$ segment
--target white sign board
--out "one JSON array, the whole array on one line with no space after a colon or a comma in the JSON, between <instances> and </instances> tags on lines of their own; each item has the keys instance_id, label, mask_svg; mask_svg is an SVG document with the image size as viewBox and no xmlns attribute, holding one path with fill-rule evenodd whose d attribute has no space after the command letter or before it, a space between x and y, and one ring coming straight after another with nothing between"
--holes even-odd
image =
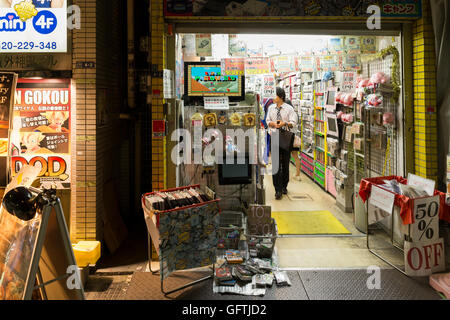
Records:
<instances>
[{"instance_id":1,"label":"white sign board","mask_svg":"<svg viewBox=\"0 0 450 320\"><path fill-rule=\"evenodd\" d=\"M229 97L225 96L223 97L205 97L204 100L204 106L205 110L229 110Z\"/></svg>"},{"instance_id":2,"label":"white sign board","mask_svg":"<svg viewBox=\"0 0 450 320\"><path fill-rule=\"evenodd\" d=\"M56 1L44 0L15 0L4 2L0 7L0 53L24 53L29 52L38 53L67 52L67 0Z\"/></svg>"},{"instance_id":3,"label":"white sign board","mask_svg":"<svg viewBox=\"0 0 450 320\"><path fill-rule=\"evenodd\" d=\"M370 198L371 204L389 213L392 213L395 200L395 194L392 193L380 188L376 186L372 186L372 188Z\"/></svg>"},{"instance_id":4,"label":"white sign board","mask_svg":"<svg viewBox=\"0 0 450 320\"><path fill-rule=\"evenodd\" d=\"M265 75L263 78L263 98L271 98L275 97L276 91L276 84L275 77L271 75Z\"/></svg>"},{"instance_id":5,"label":"white sign board","mask_svg":"<svg viewBox=\"0 0 450 320\"><path fill-rule=\"evenodd\" d=\"M423 178L419 176L412 174L408 174L407 186L408 185L413 186L423 190L430 196L434 196L435 185L435 181Z\"/></svg>"},{"instance_id":6,"label":"white sign board","mask_svg":"<svg viewBox=\"0 0 450 320\"><path fill-rule=\"evenodd\" d=\"M428 276L434 273L445 271L446 267L445 259L444 244L443 238L441 238L436 241L428 241L416 243L409 242L405 242L404 247L405 273L410 276Z\"/></svg>"},{"instance_id":7,"label":"white sign board","mask_svg":"<svg viewBox=\"0 0 450 320\"><path fill-rule=\"evenodd\" d=\"M440 199L438 195L434 197L418 199L414 199L414 217L415 223L411 226L411 230L410 235L413 242L432 241L436 241L439 237L439 219Z\"/></svg>"}]
</instances>

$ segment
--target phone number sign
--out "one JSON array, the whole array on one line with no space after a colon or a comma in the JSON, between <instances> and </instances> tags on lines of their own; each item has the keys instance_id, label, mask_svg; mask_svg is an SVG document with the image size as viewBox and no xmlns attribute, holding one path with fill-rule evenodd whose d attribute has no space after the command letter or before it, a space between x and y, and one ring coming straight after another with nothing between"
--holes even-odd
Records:
<instances>
[{"instance_id":1,"label":"phone number sign","mask_svg":"<svg viewBox=\"0 0 450 320\"><path fill-rule=\"evenodd\" d=\"M57 1L54 6L51 1L44 2L40 1L11 1L11 5L0 4L0 53L21 53L32 52L36 53L63 52L67 52L67 0L63 1ZM51 5L46 6L47 2Z\"/></svg>"}]
</instances>

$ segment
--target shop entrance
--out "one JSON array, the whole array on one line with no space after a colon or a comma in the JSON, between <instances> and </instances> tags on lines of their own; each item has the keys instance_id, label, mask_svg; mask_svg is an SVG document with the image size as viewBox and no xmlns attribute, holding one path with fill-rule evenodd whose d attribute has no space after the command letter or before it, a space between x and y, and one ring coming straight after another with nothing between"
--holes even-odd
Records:
<instances>
[{"instance_id":1,"label":"shop entrance","mask_svg":"<svg viewBox=\"0 0 450 320\"><path fill-rule=\"evenodd\" d=\"M302 35L299 31L297 35L276 34L182 33L176 34L172 51L170 42L168 56L175 61L175 86L171 102L175 107L172 116L173 129L183 129L190 134L193 154L200 150L201 160L193 163L176 166L169 161L169 170L176 178L177 186L199 184L209 187L221 201L222 210L229 213L245 212L252 203L268 206L277 222L281 238L277 245L281 267L290 268L300 267L359 266L360 260L350 262L340 256L342 250L355 245L348 239L363 238L366 231L363 208L357 195L361 178L402 174L405 170L404 159L402 69L402 36L397 30L382 35L352 35L350 31L340 34ZM277 95L277 88L281 89L295 119L291 119L297 148L290 152L288 193L277 199L273 180L274 160L271 152L268 115ZM204 152L222 138L223 153L219 156ZM232 154L236 162L228 165L225 157ZM239 137L242 133L246 137L245 142L239 146ZM309 261L300 253L309 248ZM255 133L255 140L249 139L250 131ZM317 250L312 254L311 247L326 250ZM179 146L176 140L172 147ZM256 159L252 152L256 148Z\"/></svg>"}]
</instances>

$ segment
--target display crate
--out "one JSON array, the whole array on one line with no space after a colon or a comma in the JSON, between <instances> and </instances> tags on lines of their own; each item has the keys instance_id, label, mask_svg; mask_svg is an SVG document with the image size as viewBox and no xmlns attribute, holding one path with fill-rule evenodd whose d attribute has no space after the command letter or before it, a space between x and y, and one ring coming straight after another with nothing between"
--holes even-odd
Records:
<instances>
[{"instance_id":1,"label":"display crate","mask_svg":"<svg viewBox=\"0 0 450 320\"><path fill-rule=\"evenodd\" d=\"M278 237L278 229L277 225L276 220L272 218L271 229L271 233L267 235L251 235L245 234L249 249L253 249L257 250L257 254L258 258L264 258L268 259L272 258L274 249L276 244L276 240ZM271 248L258 247L258 244L262 244L266 240L270 240L272 244Z\"/></svg>"},{"instance_id":2,"label":"display crate","mask_svg":"<svg viewBox=\"0 0 450 320\"><path fill-rule=\"evenodd\" d=\"M223 249L227 250L230 249L237 250L241 236L245 231L245 218L242 212L227 211L223 211L220 216L220 219L218 231L218 249Z\"/></svg>"}]
</instances>

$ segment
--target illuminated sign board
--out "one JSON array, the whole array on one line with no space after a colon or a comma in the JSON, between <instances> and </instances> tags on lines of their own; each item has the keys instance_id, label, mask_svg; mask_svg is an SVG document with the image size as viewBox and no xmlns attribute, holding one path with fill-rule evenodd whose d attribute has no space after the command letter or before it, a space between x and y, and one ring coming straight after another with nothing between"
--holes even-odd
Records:
<instances>
[{"instance_id":1,"label":"illuminated sign board","mask_svg":"<svg viewBox=\"0 0 450 320\"><path fill-rule=\"evenodd\" d=\"M67 52L67 0L0 0L0 53L20 53L31 52L38 53Z\"/></svg>"}]
</instances>

